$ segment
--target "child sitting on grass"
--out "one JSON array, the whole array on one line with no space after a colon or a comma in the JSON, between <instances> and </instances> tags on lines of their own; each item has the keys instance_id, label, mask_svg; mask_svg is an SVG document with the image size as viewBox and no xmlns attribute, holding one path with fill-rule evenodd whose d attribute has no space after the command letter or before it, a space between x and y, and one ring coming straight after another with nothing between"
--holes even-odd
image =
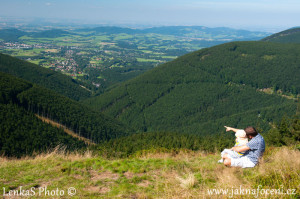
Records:
<instances>
[{"instance_id":1,"label":"child sitting on grass","mask_svg":"<svg viewBox=\"0 0 300 199\"><path fill-rule=\"evenodd\" d=\"M227 132L229 131L233 131L235 132L236 140L234 147L239 146L243 146L247 144L248 143L248 139L245 131L241 129L236 129L231 127L223 126L225 127ZM246 153L244 152L238 152L234 151L231 149L224 149L221 153L221 159L217 162L219 163L223 163L224 161L224 155L227 154L233 158L238 158L244 155Z\"/></svg>"}]
</instances>

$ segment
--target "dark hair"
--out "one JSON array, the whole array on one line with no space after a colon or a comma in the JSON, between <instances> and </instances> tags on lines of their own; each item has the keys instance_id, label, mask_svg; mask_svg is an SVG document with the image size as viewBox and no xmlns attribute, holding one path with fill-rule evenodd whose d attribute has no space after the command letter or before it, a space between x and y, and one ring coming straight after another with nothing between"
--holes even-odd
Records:
<instances>
[{"instance_id":1,"label":"dark hair","mask_svg":"<svg viewBox=\"0 0 300 199\"><path fill-rule=\"evenodd\" d=\"M247 127L243 130L246 132L247 137L251 136L254 137L257 135L258 135L258 134L255 128L251 126Z\"/></svg>"}]
</instances>

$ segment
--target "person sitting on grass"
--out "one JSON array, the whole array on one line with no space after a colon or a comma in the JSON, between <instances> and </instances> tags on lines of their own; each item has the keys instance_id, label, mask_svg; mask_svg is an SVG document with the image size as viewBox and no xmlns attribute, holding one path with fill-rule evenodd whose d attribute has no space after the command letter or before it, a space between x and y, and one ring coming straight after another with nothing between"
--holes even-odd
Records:
<instances>
[{"instance_id":1,"label":"person sitting on grass","mask_svg":"<svg viewBox=\"0 0 300 199\"><path fill-rule=\"evenodd\" d=\"M244 130L237 130L235 133L236 140L234 141L236 142L234 146L244 146L248 143L248 139ZM223 163L224 161L224 155L227 154L233 158L239 158L245 154L245 152L238 152L234 151L231 149L224 149L221 153L221 159L217 162L219 163ZM234 128L224 126L226 129L226 131L232 131L230 130Z\"/></svg>"},{"instance_id":2,"label":"person sitting on grass","mask_svg":"<svg viewBox=\"0 0 300 199\"><path fill-rule=\"evenodd\" d=\"M227 166L246 168L250 168L254 167L258 164L259 160L259 159L263 154L265 150L265 142L263 137L258 133L257 132L255 128L251 126L248 127L243 130L246 132L246 136L250 139L251 139L246 145L242 146L238 146L232 147L232 150L236 152L244 152L246 153L242 156L237 158L232 157L227 154L224 155L224 165ZM236 132L240 129L236 129L231 127L227 127L226 130L227 131L233 130L232 131Z\"/></svg>"}]
</instances>

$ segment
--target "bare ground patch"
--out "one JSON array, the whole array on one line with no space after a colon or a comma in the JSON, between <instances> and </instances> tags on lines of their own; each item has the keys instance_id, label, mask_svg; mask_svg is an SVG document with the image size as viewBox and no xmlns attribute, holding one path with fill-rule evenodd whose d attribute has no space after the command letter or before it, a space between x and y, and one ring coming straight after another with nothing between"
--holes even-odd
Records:
<instances>
[{"instance_id":1,"label":"bare ground patch","mask_svg":"<svg viewBox=\"0 0 300 199\"><path fill-rule=\"evenodd\" d=\"M111 189L108 187L93 186L89 186L89 187L84 188L84 191L86 191L90 193L97 193L104 194L108 193Z\"/></svg>"},{"instance_id":2,"label":"bare ground patch","mask_svg":"<svg viewBox=\"0 0 300 199\"><path fill-rule=\"evenodd\" d=\"M76 179L84 179L84 177L82 175L76 174L72 176Z\"/></svg>"},{"instance_id":3,"label":"bare ground patch","mask_svg":"<svg viewBox=\"0 0 300 199\"><path fill-rule=\"evenodd\" d=\"M151 183L151 182L147 180L144 180L136 185L143 187L148 187Z\"/></svg>"},{"instance_id":4,"label":"bare ground patch","mask_svg":"<svg viewBox=\"0 0 300 199\"><path fill-rule=\"evenodd\" d=\"M103 180L107 179L116 180L119 178L119 174L113 173L109 171L100 172L92 170L90 171L91 179L92 181L96 181Z\"/></svg>"},{"instance_id":5,"label":"bare ground patch","mask_svg":"<svg viewBox=\"0 0 300 199\"><path fill-rule=\"evenodd\" d=\"M128 171L124 173L124 175L127 179L131 179L136 176L140 177L144 175L144 173L133 173Z\"/></svg>"},{"instance_id":6,"label":"bare ground patch","mask_svg":"<svg viewBox=\"0 0 300 199\"><path fill-rule=\"evenodd\" d=\"M39 187L43 188L48 186L52 184L49 182L41 182L40 184L39 182Z\"/></svg>"}]
</instances>

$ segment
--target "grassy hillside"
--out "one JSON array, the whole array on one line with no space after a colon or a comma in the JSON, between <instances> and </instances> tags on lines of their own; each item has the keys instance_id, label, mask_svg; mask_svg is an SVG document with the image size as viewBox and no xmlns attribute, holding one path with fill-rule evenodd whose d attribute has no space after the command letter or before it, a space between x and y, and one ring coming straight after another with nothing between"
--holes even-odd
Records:
<instances>
[{"instance_id":1,"label":"grassy hillside","mask_svg":"<svg viewBox=\"0 0 300 199\"><path fill-rule=\"evenodd\" d=\"M294 28L290 29L274 34L263 39L261 40L264 41L274 42L283 43L300 43L300 28Z\"/></svg>"},{"instance_id":2,"label":"grassy hillside","mask_svg":"<svg viewBox=\"0 0 300 199\"><path fill-rule=\"evenodd\" d=\"M70 98L77 100L81 99L85 99L91 95L90 91L87 90L81 87L80 84L70 77L67 76L49 69L44 68L39 66L19 59L6 55L0 53L0 71L16 76L44 87L55 91Z\"/></svg>"},{"instance_id":3,"label":"grassy hillside","mask_svg":"<svg viewBox=\"0 0 300 199\"><path fill-rule=\"evenodd\" d=\"M280 120L283 115L293 115L296 111L296 102L286 99L282 94L291 94L295 96L300 92L299 63L300 46L291 44L281 44L262 42L233 42L194 52L183 56L173 61L160 66L134 79L117 86L100 96L86 100L85 103L92 107L116 118L141 131L170 131L203 134L211 134L217 132L226 124L242 128L249 125L258 126L266 130L270 123ZM268 94L259 89L269 88L272 92Z\"/></svg>"},{"instance_id":4,"label":"grassy hillside","mask_svg":"<svg viewBox=\"0 0 300 199\"><path fill-rule=\"evenodd\" d=\"M0 153L9 156L20 156L25 154L29 155L35 152L44 151L51 147L55 147L60 144L68 146L76 149L77 145L81 147L86 147L84 142L78 140L67 134L61 129L56 128L51 125L43 123L41 119L35 116L36 114L60 124L82 137L88 138L93 142L97 143L128 134L128 128L119 122L100 113L96 112L77 102L52 91L4 73L0 72L0 106L1 110L0 121Z\"/></svg>"},{"instance_id":5,"label":"grassy hillside","mask_svg":"<svg viewBox=\"0 0 300 199\"><path fill-rule=\"evenodd\" d=\"M296 198L300 197L299 186L300 152L291 148L284 147L280 148L267 148L263 161L253 169L228 168L216 162L220 158L218 153L210 153L183 151L177 154L167 153L147 153L142 155L124 159L108 159L87 153L83 155L77 154L67 154L57 151L40 155L34 158L26 158L17 160L1 158L0 171L0 184L1 190L5 189L4 193L8 194L14 190L28 190L32 189L35 194L30 198L41 198L58 197L71 198L68 191L69 187L75 198L199 198L255 198L258 193L259 198ZM273 190L272 194L266 194L266 190Z\"/></svg>"}]
</instances>

